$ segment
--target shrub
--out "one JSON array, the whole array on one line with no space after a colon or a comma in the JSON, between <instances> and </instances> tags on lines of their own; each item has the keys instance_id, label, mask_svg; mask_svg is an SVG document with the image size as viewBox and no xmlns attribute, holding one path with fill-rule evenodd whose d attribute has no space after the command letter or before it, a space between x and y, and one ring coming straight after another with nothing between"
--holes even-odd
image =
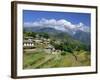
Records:
<instances>
[{"instance_id":1,"label":"shrub","mask_svg":"<svg viewBox=\"0 0 100 80\"><path fill-rule=\"evenodd\" d=\"M63 51L61 53L62 56L66 55L66 53L67 52Z\"/></svg>"}]
</instances>

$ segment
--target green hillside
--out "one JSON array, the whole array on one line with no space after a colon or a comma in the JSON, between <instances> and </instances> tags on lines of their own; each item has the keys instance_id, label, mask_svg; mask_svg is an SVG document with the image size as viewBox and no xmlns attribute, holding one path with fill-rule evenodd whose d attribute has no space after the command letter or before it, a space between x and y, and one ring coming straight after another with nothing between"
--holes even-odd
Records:
<instances>
[{"instance_id":1,"label":"green hillside","mask_svg":"<svg viewBox=\"0 0 100 80\"><path fill-rule=\"evenodd\" d=\"M45 51L39 51L37 50L33 52L29 52L28 54L27 50L24 54L24 60L23 58L24 61L23 68L26 69L41 68L47 68L62 67L73 67L77 66L75 67L82 66L89 66L90 64L90 54L89 54L85 51L74 51L74 53L73 54L77 57L77 61L76 58L71 54L67 52L66 53L65 55L57 54L50 54L43 52Z\"/></svg>"},{"instance_id":2,"label":"green hillside","mask_svg":"<svg viewBox=\"0 0 100 80\"><path fill-rule=\"evenodd\" d=\"M32 37L32 39L33 41L37 39L43 42L39 43L35 43L34 41L35 47L35 48L28 49L24 49L23 56L24 54L23 61L23 67L24 69L41 68L46 68L63 67L67 67L84 66L90 66L91 61L90 58L90 54L91 56L89 46L84 43L81 42L72 38L70 35L63 33L52 33L52 34L48 32L49 33L41 32L24 32L24 37L22 38L28 37ZM52 50L51 47L49 50L48 47L47 49L48 45L52 46Z\"/></svg>"}]
</instances>

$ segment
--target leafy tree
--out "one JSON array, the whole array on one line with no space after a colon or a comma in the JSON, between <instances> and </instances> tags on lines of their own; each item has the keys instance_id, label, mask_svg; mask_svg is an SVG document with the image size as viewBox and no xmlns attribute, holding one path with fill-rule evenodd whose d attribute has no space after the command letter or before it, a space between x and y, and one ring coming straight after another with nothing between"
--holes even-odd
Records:
<instances>
[{"instance_id":1,"label":"leafy tree","mask_svg":"<svg viewBox=\"0 0 100 80\"><path fill-rule=\"evenodd\" d=\"M66 53L67 52L63 51L61 53L62 56L66 55Z\"/></svg>"},{"instance_id":2,"label":"leafy tree","mask_svg":"<svg viewBox=\"0 0 100 80\"><path fill-rule=\"evenodd\" d=\"M44 38L48 39L49 37L49 35L45 33L43 35Z\"/></svg>"},{"instance_id":3,"label":"leafy tree","mask_svg":"<svg viewBox=\"0 0 100 80\"><path fill-rule=\"evenodd\" d=\"M29 37L36 37L36 33L34 32L24 32L24 36Z\"/></svg>"},{"instance_id":4,"label":"leafy tree","mask_svg":"<svg viewBox=\"0 0 100 80\"><path fill-rule=\"evenodd\" d=\"M49 34L45 33L41 32L43 33L39 33L39 36L42 37L46 38L46 39L50 38Z\"/></svg>"}]
</instances>

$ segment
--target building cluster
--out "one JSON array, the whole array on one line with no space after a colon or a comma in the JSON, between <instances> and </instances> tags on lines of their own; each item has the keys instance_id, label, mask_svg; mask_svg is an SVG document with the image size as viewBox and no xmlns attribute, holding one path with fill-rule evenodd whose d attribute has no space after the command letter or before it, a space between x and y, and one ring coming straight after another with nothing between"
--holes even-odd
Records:
<instances>
[{"instance_id":1,"label":"building cluster","mask_svg":"<svg viewBox=\"0 0 100 80\"><path fill-rule=\"evenodd\" d=\"M50 44L50 39L48 39L41 37L35 37L37 38L29 37L24 37L23 42L23 48L26 49L34 49L39 47L37 46L44 45L44 48L43 48L47 54L48 53L57 52L57 50L55 50L54 46Z\"/></svg>"},{"instance_id":2,"label":"building cluster","mask_svg":"<svg viewBox=\"0 0 100 80\"><path fill-rule=\"evenodd\" d=\"M23 42L23 47L26 48L36 48L38 44L39 45L45 45L45 48L55 48L51 45L50 44L50 39L48 39L41 37L35 37L37 38L29 37L24 37Z\"/></svg>"}]
</instances>

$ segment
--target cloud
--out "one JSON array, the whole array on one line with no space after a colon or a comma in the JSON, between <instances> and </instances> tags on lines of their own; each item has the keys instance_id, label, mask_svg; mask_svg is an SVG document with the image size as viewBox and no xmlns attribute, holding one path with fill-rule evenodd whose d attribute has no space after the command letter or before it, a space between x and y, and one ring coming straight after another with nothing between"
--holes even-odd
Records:
<instances>
[{"instance_id":1,"label":"cloud","mask_svg":"<svg viewBox=\"0 0 100 80\"><path fill-rule=\"evenodd\" d=\"M87 31L86 32L90 30L89 27L85 26L81 21L79 24L73 24L70 22L64 19L57 20L55 19L46 19L44 18L39 21L30 22L26 22L24 23L24 27L49 27L54 28L58 30L66 31L70 30L71 32L71 30L74 31L75 34L75 31L79 30L83 31Z\"/></svg>"}]
</instances>

